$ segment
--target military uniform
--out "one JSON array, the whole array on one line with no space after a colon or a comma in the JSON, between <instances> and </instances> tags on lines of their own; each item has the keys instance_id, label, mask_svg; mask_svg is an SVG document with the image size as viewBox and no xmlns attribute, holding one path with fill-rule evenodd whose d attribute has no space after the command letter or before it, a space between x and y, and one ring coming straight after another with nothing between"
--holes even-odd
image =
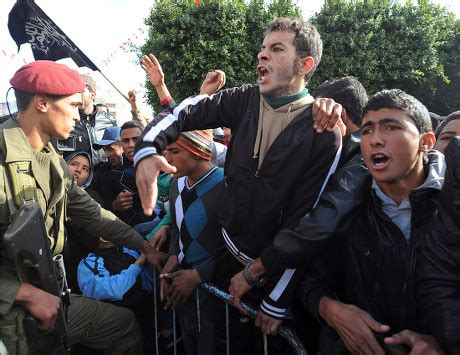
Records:
<instances>
[{"instance_id":1,"label":"military uniform","mask_svg":"<svg viewBox=\"0 0 460 355\"><path fill-rule=\"evenodd\" d=\"M78 187L65 162L54 149L50 143L40 152L32 149L24 132L16 121L8 120L3 125L4 148L6 146L6 155L0 154L0 233L2 237L10 222L13 193L6 164L17 161L30 161L29 175L36 179L35 199L39 204L43 213L51 247L55 253L61 252L63 244L59 240L59 230L64 227L58 220L58 211L62 211L66 220L71 220L94 235L100 235L118 245L142 251L144 241L140 235L109 212L103 209L83 190ZM71 296L68 321L68 343L81 342L95 348L115 350L120 353L142 353L142 347L139 329L131 311L111 305L78 296ZM21 329L21 320L25 312L22 308L14 303L20 284L13 260L6 258L2 251L0 270L0 328L2 340L12 354L16 354L16 346L24 343L25 338Z\"/></svg>"}]
</instances>

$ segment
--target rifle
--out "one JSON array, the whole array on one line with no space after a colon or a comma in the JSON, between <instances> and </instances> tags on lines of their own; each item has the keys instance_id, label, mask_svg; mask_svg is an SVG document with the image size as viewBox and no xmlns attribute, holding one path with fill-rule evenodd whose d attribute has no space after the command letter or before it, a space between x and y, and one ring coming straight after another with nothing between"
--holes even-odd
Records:
<instances>
[{"instance_id":1,"label":"rifle","mask_svg":"<svg viewBox=\"0 0 460 355\"><path fill-rule=\"evenodd\" d=\"M24 319L24 326L28 343L31 344L46 336L51 338L57 354L67 354L69 350L67 343L67 332L66 309L69 304L69 295L70 291L67 287L63 265L62 254L52 258L49 242L41 210L37 202L24 202L15 215L3 238L3 242L7 257L14 259L22 281L28 282L45 291L61 298L61 307L52 330L44 331L39 328L40 322L30 314L26 315Z\"/></svg>"}]
</instances>

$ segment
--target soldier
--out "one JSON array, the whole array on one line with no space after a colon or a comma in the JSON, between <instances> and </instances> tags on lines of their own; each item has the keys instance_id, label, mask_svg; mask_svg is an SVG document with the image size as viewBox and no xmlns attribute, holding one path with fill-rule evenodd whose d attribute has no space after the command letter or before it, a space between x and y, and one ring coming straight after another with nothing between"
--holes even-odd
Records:
<instances>
[{"instance_id":1,"label":"soldier","mask_svg":"<svg viewBox=\"0 0 460 355\"><path fill-rule=\"evenodd\" d=\"M10 81L15 91L19 113L17 119L9 119L0 128L0 176L0 234L2 238L14 214L21 205L19 201L31 199L38 203L43 213L47 234L52 252L56 255L62 251L64 245L63 220L69 220L95 235L102 236L115 244L143 252L148 260L156 259L156 251L133 230L109 212L103 209L83 190L77 187L77 183L67 168L65 161L59 156L50 143L50 138L67 139L79 120L78 108L82 105L82 93L86 85L78 73L64 65L48 61L36 61L20 68ZM52 350L53 345L38 349L36 344L26 344L26 337L21 326L24 315L28 313L40 321L42 330L52 329L61 305L61 299L38 288L18 277L19 266L5 255L5 250L1 249L2 255L0 267L0 332L2 340L11 354ZM69 344L80 342L86 346L126 354L142 354L142 343L138 325L131 311L76 295L71 295L68 310L68 330L67 339ZM16 179L12 178L11 167L16 167L19 161L22 165L22 171L17 172ZM16 198L19 192L23 193L20 198ZM26 190L34 192L26 195Z\"/></svg>"}]
</instances>

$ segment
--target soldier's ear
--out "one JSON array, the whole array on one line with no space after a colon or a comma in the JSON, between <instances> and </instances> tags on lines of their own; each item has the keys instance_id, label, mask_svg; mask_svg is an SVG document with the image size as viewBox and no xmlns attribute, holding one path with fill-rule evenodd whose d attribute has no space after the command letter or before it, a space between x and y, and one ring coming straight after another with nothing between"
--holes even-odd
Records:
<instances>
[{"instance_id":1,"label":"soldier's ear","mask_svg":"<svg viewBox=\"0 0 460 355\"><path fill-rule=\"evenodd\" d=\"M33 98L33 104L36 109L40 112L47 112L49 108L49 98L44 95L40 95L36 94Z\"/></svg>"}]
</instances>

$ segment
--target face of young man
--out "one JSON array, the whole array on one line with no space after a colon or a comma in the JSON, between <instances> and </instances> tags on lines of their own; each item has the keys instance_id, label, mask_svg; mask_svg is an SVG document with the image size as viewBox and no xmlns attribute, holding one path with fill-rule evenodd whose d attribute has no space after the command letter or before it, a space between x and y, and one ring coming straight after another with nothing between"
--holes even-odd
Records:
<instances>
[{"instance_id":1,"label":"face of young man","mask_svg":"<svg viewBox=\"0 0 460 355\"><path fill-rule=\"evenodd\" d=\"M76 123L80 120L78 109L82 101L82 93L78 93L55 100L50 98L45 98L47 105L46 116L41 121L42 130L48 135L61 139L67 139L71 133L75 128Z\"/></svg>"},{"instance_id":2,"label":"face of young man","mask_svg":"<svg viewBox=\"0 0 460 355\"><path fill-rule=\"evenodd\" d=\"M193 154L176 143L168 145L164 152L164 155L168 163L176 167L177 171L174 175L174 177L178 177L187 176L191 175L194 171L196 167L197 160Z\"/></svg>"},{"instance_id":3,"label":"face of young man","mask_svg":"<svg viewBox=\"0 0 460 355\"><path fill-rule=\"evenodd\" d=\"M138 128L129 128L121 131L120 136L121 134L121 142L123 151L125 156L129 161L133 161L134 159L134 152L135 146L138 140L142 133L140 129Z\"/></svg>"},{"instance_id":4,"label":"face of young man","mask_svg":"<svg viewBox=\"0 0 460 355\"><path fill-rule=\"evenodd\" d=\"M290 31L277 31L270 33L265 37L260 51L258 55L259 64L257 68L258 72L258 82L261 94L265 96L273 97L284 96L298 92L303 89L305 83L304 78L305 74L299 73L299 64L297 60L294 42L295 34Z\"/></svg>"},{"instance_id":5,"label":"face of young man","mask_svg":"<svg viewBox=\"0 0 460 355\"><path fill-rule=\"evenodd\" d=\"M440 134L434 148L442 153L444 153L444 151L452 138L456 136L460 136L460 119L457 119L450 121L444 128Z\"/></svg>"},{"instance_id":6,"label":"face of young man","mask_svg":"<svg viewBox=\"0 0 460 355\"><path fill-rule=\"evenodd\" d=\"M120 164L121 162L121 158L123 153L123 149L121 144L117 143L113 143L111 144L103 147L105 157L109 162L112 166L116 166Z\"/></svg>"},{"instance_id":7,"label":"face of young man","mask_svg":"<svg viewBox=\"0 0 460 355\"><path fill-rule=\"evenodd\" d=\"M392 185L400 184L401 186L410 185L410 181L417 181L421 178L417 174L423 174L423 154L422 149L421 136L414 122L404 111L396 109L379 109L381 110L367 112L363 119L361 129L361 150L364 161L374 179L378 182L380 187L385 191L385 187Z\"/></svg>"},{"instance_id":8,"label":"face of young man","mask_svg":"<svg viewBox=\"0 0 460 355\"><path fill-rule=\"evenodd\" d=\"M68 166L69 170L74 176L77 182L77 185L81 187L81 186L85 184L88 179L90 171L90 167L88 158L82 155L77 155L72 159L68 162Z\"/></svg>"}]
</instances>

